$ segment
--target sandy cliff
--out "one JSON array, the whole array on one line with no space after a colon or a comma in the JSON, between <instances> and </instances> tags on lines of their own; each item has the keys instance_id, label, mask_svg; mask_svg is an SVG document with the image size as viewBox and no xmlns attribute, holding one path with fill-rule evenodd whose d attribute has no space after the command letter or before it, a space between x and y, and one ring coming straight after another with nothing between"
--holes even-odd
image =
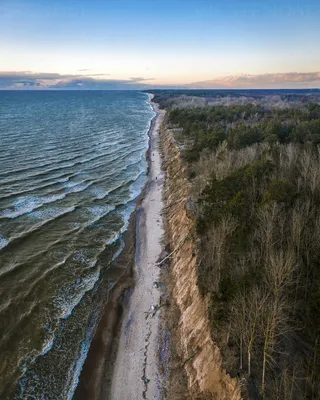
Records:
<instances>
[{"instance_id":1,"label":"sandy cliff","mask_svg":"<svg viewBox=\"0 0 320 400\"><path fill-rule=\"evenodd\" d=\"M163 158L163 166L166 174L164 195L165 201L165 212L167 236L172 252L170 273L173 284L172 295L180 311L178 326L178 341L176 345L182 365L186 373L188 384L188 388L191 398L195 398L200 394L210 393L210 398L233 400L241 399L238 381L230 377L223 369L220 351L211 338L209 321L207 300L200 295L197 284L196 266L198 262L195 243L196 238L192 219L187 210L188 182L184 166L181 159L179 148L174 139L172 132L163 126L160 136Z\"/></svg>"}]
</instances>

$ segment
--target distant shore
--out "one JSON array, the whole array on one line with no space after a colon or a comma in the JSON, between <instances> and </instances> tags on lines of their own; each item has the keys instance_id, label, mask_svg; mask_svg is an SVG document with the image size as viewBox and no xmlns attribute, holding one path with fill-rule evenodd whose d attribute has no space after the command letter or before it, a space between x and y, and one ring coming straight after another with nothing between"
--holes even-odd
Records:
<instances>
[{"instance_id":1,"label":"distant shore","mask_svg":"<svg viewBox=\"0 0 320 400\"><path fill-rule=\"evenodd\" d=\"M158 313L153 317L146 317L152 306L159 303L160 295L159 291L153 287L153 282L159 278L159 269L155 264L161 253L161 239L163 234L161 217L162 203L162 178L160 154L158 148L158 132L164 115L164 111L159 111L156 105L151 103L152 95L148 96L156 115L152 120L149 131L149 147L146 155L149 163L148 172L148 181L137 203L136 211L132 214L127 232L125 234L125 249L117 261L117 265L123 265L124 273L113 289L106 304L105 310L93 340L81 373L79 383L74 398L79 400L98 399L140 399L148 393L148 397L156 399L158 390L156 382L159 382L156 356L157 338L159 319Z\"/></svg>"}]
</instances>

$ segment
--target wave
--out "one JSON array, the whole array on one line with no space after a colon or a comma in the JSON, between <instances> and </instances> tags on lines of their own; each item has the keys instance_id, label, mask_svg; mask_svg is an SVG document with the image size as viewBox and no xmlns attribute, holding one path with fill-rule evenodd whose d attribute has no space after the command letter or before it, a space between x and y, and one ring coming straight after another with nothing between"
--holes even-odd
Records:
<instances>
[{"instance_id":1,"label":"wave","mask_svg":"<svg viewBox=\"0 0 320 400\"><path fill-rule=\"evenodd\" d=\"M92 274L89 275L77 280L74 285L77 289L74 294L74 296L70 298L69 294L70 286L66 291L62 288L60 295L55 298L53 303L55 307L59 310L59 319L67 319L72 313L74 309L80 302L84 296L86 292L91 291L96 283L99 279L100 275L100 269L93 270L97 263L97 260L93 260L90 264L90 269L93 269Z\"/></svg>"},{"instance_id":2,"label":"wave","mask_svg":"<svg viewBox=\"0 0 320 400\"><path fill-rule=\"evenodd\" d=\"M0 235L0 250L1 250L8 245L9 241L7 239Z\"/></svg>"},{"instance_id":3,"label":"wave","mask_svg":"<svg viewBox=\"0 0 320 400\"><path fill-rule=\"evenodd\" d=\"M80 374L87 355L99 321L99 310L97 307L92 314L91 319L87 327L85 336L81 342L73 355L74 359L70 358L72 361L69 367L66 375L67 379L66 380L67 384L59 389L59 396L62 396L65 400L70 400L73 398L75 390L78 384ZM27 365L33 365L37 358L43 357L53 349L59 334L57 328L53 331L47 323L44 327L48 333L43 343L42 350L36 354L33 353L26 357L23 363L24 368L21 368L22 376L20 379L18 386L20 393L14 398L19 399L31 396L30 389L32 393L34 392L35 377L35 373L33 373L28 376L25 375L27 371L31 372ZM47 390L41 386L37 388L40 389L41 394L38 394L34 399L46 398L45 391ZM29 385L29 381L31 384L31 389ZM52 394L50 388L50 394Z\"/></svg>"},{"instance_id":4,"label":"wave","mask_svg":"<svg viewBox=\"0 0 320 400\"><path fill-rule=\"evenodd\" d=\"M129 160L129 164L124 165L119 171L127 170L129 166L134 165L142 161L145 155L140 153L143 147L130 152ZM84 170L80 173L76 172L70 175L65 172L61 175L65 182L69 182L71 177L78 175L84 175L84 172L94 171L101 167L106 167L104 162L92 166ZM114 159L112 165L114 166L111 171L104 175L103 178L109 177L113 172L117 171L117 166L123 159L129 157L127 152L120 155ZM17 193L11 193L2 197L3 198L7 198L14 197ZM46 187L51 187L58 184L63 184L63 182L53 182L52 185L48 184ZM101 180L101 175L98 180L93 179L92 182L95 183ZM27 193L31 191L27 188L26 192L21 193ZM138 153L139 154L138 158L134 155ZM43 181L47 181L50 179L46 179ZM75 184L80 184L80 182L79 182ZM42 187L38 187L39 190ZM55 179L59 177L54 177ZM66 186L70 185L68 183ZM1 213L0 216L1 219Z\"/></svg>"},{"instance_id":5,"label":"wave","mask_svg":"<svg viewBox=\"0 0 320 400\"><path fill-rule=\"evenodd\" d=\"M95 217L85 223L76 225L72 224L71 229L65 232L60 236L58 240L48 243L46 248L41 250L40 252L33 253L32 257L29 258L22 263L12 263L8 266L1 269L0 272L0 277L15 272L20 268L24 266L26 262L30 262L34 259L38 259L39 257L43 257L52 247L70 240L70 236L73 235L75 238L80 234L87 228L91 226L99 221L106 216L116 208L115 206L106 205L98 208L93 206L84 207L90 214ZM8 244L10 246L17 245L17 240L22 240L31 234L33 234L41 228L48 223L54 221L52 219L37 225L31 229L19 235L9 239ZM71 207L70 209L66 210L58 216L53 217L55 218L61 217L64 215L75 211L76 207ZM69 256L65 259L67 260Z\"/></svg>"},{"instance_id":6,"label":"wave","mask_svg":"<svg viewBox=\"0 0 320 400\"><path fill-rule=\"evenodd\" d=\"M101 188L101 187L90 188L90 192L93 196L95 201L96 200L101 200L107 197L109 193L110 192L106 190Z\"/></svg>"},{"instance_id":7,"label":"wave","mask_svg":"<svg viewBox=\"0 0 320 400\"><path fill-rule=\"evenodd\" d=\"M14 173L24 172L45 167L50 165L54 162L63 163L81 157L85 154L87 155L92 153L96 153L98 148L99 151L108 149L113 146L125 143L124 139L119 136L119 140L110 141L108 137L103 140L93 143L94 135L90 135L85 138L88 140L81 140L80 145L78 137L73 141L78 145L76 148L69 138L69 146L61 147L59 142L54 142L58 145L50 149L47 145L43 150L46 154L46 157L40 156L39 158L39 148L35 151L28 152L29 155L35 154L37 157L28 158L25 162L28 166L29 164L34 165L31 167L26 167L14 170L3 171L1 175L5 176ZM18 152L15 153L15 157L23 156L25 159L26 153L24 147L24 151ZM66 158L57 160L57 150L60 158L63 155L69 155ZM42 160L46 163L35 166L34 167L35 162L41 162ZM49 156L51 152L54 156L52 159ZM12 146L12 139L8 145ZM84 144L89 144L87 149ZM11 156L10 151L6 155ZM111 136L114 139L118 136ZM70 157L73 153L75 157ZM8 159L2 157L5 161Z\"/></svg>"},{"instance_id":8,"label":"wave","mask_svg":"<svg viewBox=\"0 0 320 400\"><path fill-rule=\"evenodd\" d=\"M42 349L40 353L41 356L43 356L47 354L52 348L54 344L55 340L55 336L53 332L52 333L45 337Z\"/></svg>"},{"instance_id":9,"label":"wave","mask_svg":"<svg viewBox=\"0 0 320 400\"><path fill-rule=\"evenodd\" d=\"M109 157L115 154L119 154L119 149L116 148L112 151L106 152L108 153L96 154L95 156L87 158L74 162L69 162L73 160L60 161L58 160L53 168L43 169L43 168L48 166L52 166L52 162L43 165L39 165L34 167L11 171L5 172L2 173L2 176L9 175L18 174L22 172L26 172L35 170L40 172L32 174L23 175L23 178L15 179L17 178L4 180L0 183L4 184L13 183L19 181L21 182L27 178L33 178L39 176L47 175L49 173L73 167L78 166L91 162L91 161L100 159L104 157ZM130 143L125 146L121 146L121 153L123 150L132 148ZM108 161L114 161L112 158ZM67 163L63 165L58 165L63 163Z\"/></svg>"},{"instance_id":10,"label":"wave","mask_svg":"<svg viewBox=\"0 0 320 400\"><path fill-rule=\"evenodd\" d=\"M100 276L100 269L96 268L98 257L104 250L106 246L101 246L100 249L93 259L88 262L87 271L87 275L80 278L76 278L73 283L68 282L68 286L62 286L59 293L53 299L53 304L56 309L55 318L53 319L57 322L48 323L46 324L47 330L50 334L46 338L41 346L41 350L33 353L33 354L42 355L46 354L53 346L55 338L54 331L57 327L59 320L67 319L72 313L74 309L81 301L87 292L91 291L94 287ZM65 265L68 259L72 259L72 253L66 258L53 266L34 281L30 287L28 287L28 291L24 293L23 297L19 297L19 301L25 301L32 292L36 285L39 285L43 279L47 277L48 273L55 271ZM37 314L40 301L38 303L33 301L30 305L29 309L17 320L17 324L13 327L15 331L19 331L19 326L25 324L26 320L30 318L32 314ZM6 307L0 311L3 312L13 303L9 302Z\"/></svg>"},{"instance_id":11,"label":"wave","mask_svg":"<svg viewBox=\"0 0 320 400\"><path fill-rule=\"evenodd\" d=\"M68 194L78 193L83 191L89 187L93 184L93 180L84 180L84 181L73 183L69 183L64 187L68 190L59 194L47 196L40 197L30 196L23 196L18 198L13 204L13 209L5 209L0 215L0 219L8 218L12 219L31 213L47 204L62 200L66 198Z\"/></svg>"},{"instance_id":12,"label":"wave","mask_svg":"<svg viewBox=\"0 0 320 400\"><path fill-rule=\"evenodd\" d=\"M112 171L109 171L108 173L99 177L99 179L88 179L78 182L72 182L68 179L65 179L64 182L58 182L64 186L58 191L62 192L57 194L47 193L50 195L40 197L28 196L21 196L14 202L11 209L6 209L0 213L0 218L16 218L23 215L31 213L49 203L55 202L59 200L62 200L72 193L78 193L84 191L93 185L100 184L107 178L111 177ZM132 156L128 163L112 178L115 179L120 176L124 171L128 171L132 167L141 164L143 156L136 158ZM105 199L113 189L108 191L100 190L97 195L97 199ZM145 167L142 165L137 176L129 181L122 181L121 186L135 180L145 171ZM47 187L51 187L58 184L56 181L54 184L44 186ZM97 189L94 189L90 192L93 194L97 193ZM66 192L62 190L67 189Z\"/></svg>"},{"instance_id":13,"label":"wave","mask_svg":"<svg viewBox=\"0 0 320 400\"><path fill-rule=\"evenodd\" d=\"M11 236L8 240L6 239L7 243L6 246L10 246L14 244L17 245L16 241L20 240L42 228L47 224L67 214L71 213L76 210L76 207L71 207L67 208L60 209L56 208L50 208L46 210L33 212L32 216L36 219L42 220L38 224L32 226L32 228L21 232L19 234ZM5 268L0 269L0 277L5 269ZM35 256L42 254L40 253L35 253ZM44 215L47 219L43 220L42 219ZM10 268L14 266L11 263Z\"/></svg>"},{"instance_id":14,"label":"wave","mask_svg":"<svg viewBox=\"0 0 320 400\"><path fill-rule=\"evenodd\" d=\"M99 256L105 249L108 246L115 243L128 228L130 217L135 208L135 202L133 201L140 192L135 192L127 203L117 205L120 206L127 206L120 213L123 223L120 229L112 234L107 240L104 240L102 246L97 249L93 259L88 257L83 254L83 250L75 253L76 254L71 253L59 262L53 265L42 273L40 276L36 277L28 287L28 291L23 294L23 298L29 295L35 286L41 281L50 273L66 264L67 261L73 259L74 261L86 264L86 269L91 269L95 266ZM77 232L77 236L87 228L91 226L117 208L113 206L89 206L85 209L90 212L94 217L93 219L79 227L79 226L64 234L59 240L54 242L39 253L33 255L33 258L38 259L41 253L47 253L52 246L67 240L72 231L74 236ZM24 263L10 265L10 268L5 268L0 271L0 276L3 276L15 271L19 268L23 267ZM25 261L27 262L31 262L31 258ZM70 315L71 311L65 315ZM73 309L76 304L71 308Z\"/></svg>"},{"instance_id":15,"label":"wave","mask_svg":"<svg viewBox=\"0 0 320 400\"><path fill-rule=\"evenodd\" d=\"M26 214L30 213L35 210L41 207L45 204L52 203L62 199L66 196L64 194L57 195L48 197L40 197L24 196L19 198L13 205L13 209L7 209L3 211L0 215L0 219L13 219Z\"/></svg>"},{"instance_id":16,"label":"wave","mask_svg":"<svg viewBox=\"0 0 320 400\"><path fill-rule=\"evenodd\" d=\"M65 208L51 207L44 210L37 210L33 212L32 211L31 217L42 221L41 225L36 226L39 228L41 226L67 214L71 213L76 210L76 206L71 206L73 207ZM34 229L32 231L26 232L26 231L23 233L29 233L33 231L34 231Z\"/></svg>"},{"instance_id":17,"label":"wave","mask_svg":"<svg viewBox=\"0 0 320 400\"><path fill-rule=\"evenodd\" d=\"M48 178L38 180L37 184L36 186L32 186L28 185L28 188L14 192L12 192L12 187L15 185L11 185L8 187L9 191L7 194L0 196L0 200L17 196L32 192L40 189L49 187L60 184L66 182L71 178L76 176L80 173L78 172L71 173L69 172L65 172L62 174L55 175L53 176ZM45 182L50 182L48 183Z\"/></svg>"},{"instance_id":18,"label":"wave","mask_svg":"<svg viewBox=\"0 0 320 400\"><path fill-rule=\"evenodd\" d=\"M67 388L66 393L66 400L72 400L76 389L78 385L80 374L84 363L87 357L88 351L89 353L90 345L93 337L93 333L91 338L90 337L85 340L81 343L81 348L79 357L74 361L69 370L69 379L71 380L71 384L69 388Z\"/></svg>"},{"instance_id":19,"label":"wave","mask_svg":"<svg viewBox=\"0 0 320 400\"><path fill-rule=\"evenodd\" d=\"M80 147L76 151L73 147L73 151L68 150L64 151L59 151L59 158L57 159L56 149L53 157L51 158L46 154L47 158L33 158L25 162L25 167L23 168L7 170L2 173L3 176L18 174L40 170L44 168L53 164L57 165L77 160L81 161L85 155L86 157L91 154L93 155L103 151L109 150L110 146L107 146L102 146L97 149L92 150L92 146L87 150L81 147ZM65 154L69 156L65 158L60 157ZM21 158L24 153L21 153ZM19 158L18 154L15 155Z\"/></svg>"},{"instance_id":20,"label":"wave","mask_svg":"<svg viewBox=\"0 0 320 400\"><path fill-rule=\"evenodd\" d=\"M3 195L5 196L0 197L0 200L11 199L9 198L18 197L39 190L50 188L61 185L68 181L71 177L65 177L56 181L40 186L29 187L28 189L22 190L17 192L13 192L9 194Z\"/></svg>"}]
</instances>

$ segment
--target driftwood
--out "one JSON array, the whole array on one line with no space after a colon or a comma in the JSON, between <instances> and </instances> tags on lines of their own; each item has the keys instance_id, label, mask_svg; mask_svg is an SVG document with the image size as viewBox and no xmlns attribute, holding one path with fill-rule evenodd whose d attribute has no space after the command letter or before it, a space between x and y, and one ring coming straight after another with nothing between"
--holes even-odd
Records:
<instances>
[{"instance_id":1,"label":"driftwood","mask_svg":"<svg viewBox=\"0 0 320 400\"><path fill-rule=\"evenodd\" d=\"M155 264L158 266L159 266L168 259L183 245L186 240L188 236L185 237L185 238L181 240L178 246L173 251L160 261Z\"/></svg>"},{"instance_id":2,"label":"driftwood","mask_svg":"<svg viewBox=\"0 0 320 400\"><path fill-rule=\"evenodd\" d=\"M169 258L170 258L170 257L174 252L178 250L179 247L177 248L169 254L159 262L155 265L159 266Z\"/></svg>"}]
</instances>

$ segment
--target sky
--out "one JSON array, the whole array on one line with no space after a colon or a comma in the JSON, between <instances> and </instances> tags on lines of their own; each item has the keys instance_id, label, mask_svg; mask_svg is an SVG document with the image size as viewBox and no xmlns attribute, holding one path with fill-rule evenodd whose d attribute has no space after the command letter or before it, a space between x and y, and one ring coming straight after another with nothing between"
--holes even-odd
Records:
<instances>
[{"instance_id":1,"label":"sky","mask_svg":"<svg viewBox=\"0 0 320 400\"><path fill-rule=\"evenodd\" d=\"M141 89L153 87L225 88L320 88L320 0L91 0L0 0L0 89Z\"/></svg>"}]
</instances>

